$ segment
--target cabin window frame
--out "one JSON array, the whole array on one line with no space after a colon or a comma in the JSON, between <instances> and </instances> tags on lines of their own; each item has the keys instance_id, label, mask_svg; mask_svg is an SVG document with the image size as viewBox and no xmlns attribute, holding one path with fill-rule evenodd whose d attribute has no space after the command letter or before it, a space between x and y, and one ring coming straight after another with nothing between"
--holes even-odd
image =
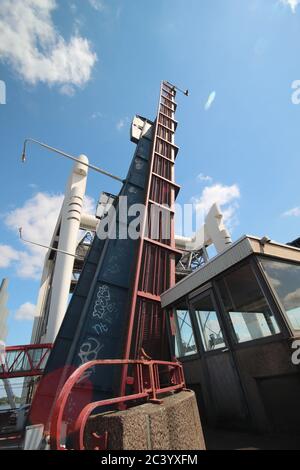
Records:
<instances>
[{"instance_id":1,"label":"cabin window frame","mask_svg":"<svg viewBox=\"0 0 300 470\"><path fill-rule=\"evenodd\" d=\"M278 308L272 297L272 293L258 265L257 255L253 255L249 256L214 278L213 283L213 287L224 323L225 327L230 337L231 348L235 349L255 346L258 344L273 342L282 339L286 334L286 326L283 320L281 311ZM239 342L236 333L233 323L225 307L218 283L222 277L231 273L246 265L250 265L259 287L274 317L280 332L258 338L250 339L246 341Z\"/></svg>"},{"instance_id":2,"label":"cabin window frame","mask_svg":"<svg viewBox=\"0 0 300 470\"><path fill-rule=\"evenodd\" d=\"M174 321L176 330L174 346L174 354L176 358L182 362L195 359L195 358L199 358L200 354L198 341L197 336L195 329L195 325L194 320L191 313L189 301L188 296L185 296L177 301L171 308L173 312ZM180 353L180 348L178 348L177 337L179 336L181 342L181 336L179 327L178 322L177 310L180 310L180 305L184 303L186 305L186 309L188 312L190 318L191 324L192 333L195 341L196 351L190 354L183 355L176 355L176 348Z\"/></svg>"},{"instance_id":3,"label":"cabin window frame","mask_svg":"<svg viewBox=\"0 0 300 470\"><path fill-rule=\"evenodd\" d=\"M203 287L207 288L197 289L197 294L189 297L189 301L190 311L195 330L195 335L198 346L200 357L204 355L210 355L219 354L225 351L228 351L229 347L228 337L226 327L223 320L222 313L220 310L220 307L217 301L216 296L213 285L211 284ZM207 296L208 294L211 298L220 328L221 329L224 342L224 346L220 348L212 349L206 349L200 328L199 322L197 318L195 305L198 299L201 300L201 297Z\"/></svg>"},{"instance_id":4,"label":"cabin window frame","mask_svg":"<svg viewBox=\"0 0 300 470\"><path fill-rule=\"evenodd\" d=\"M226 351L240 349L281 340L292 336L295 332L291 327L279 300L273 288L270 284L262 265L260 261L261 255L253 254L242 260L208 282L189 292L184 296L168 307L168 309L172 310L175 318L177 306L184 302L190 315L192 328L196 344L197 352L186 356L175 356L182 362L190 361L198 359L205 355L221 354ZM250 265L263 295L269 307L273 314L279 329L278 333L263 337L252 339L242 342L238 342L233 324L225 308L218 283L222 276L227 275L243 266L248 264ZM197 300L197 298L202 296L209 292L211 293L219 323L222 330L225 343L225 347L207 351L205 349L193 305ZM175 342L174 344L174 355L175 353ZM268 256L267 258L276 259ZM177 325L175 321L176 327L177 331Z\"/></svg>"},{"instance_id":5,"label":"cabin window frame","mask_svg":"<svg viewBox=\"0 0 300 470\"><path fill-rule=\"evenodd\" d=\"M257 264L261 274L265 281L272 294L275 303L280 313L280 318L284 325L284 329L286 330L286 336L291 337L296 337L300 336L300 329L295 329L283 304L281 299L267 273L262 263L262 259L296 265L300 267L300 262L284 258L279 258L272 256L261 255L257 255L256 258Z\"/></svg>"}]
</instances>

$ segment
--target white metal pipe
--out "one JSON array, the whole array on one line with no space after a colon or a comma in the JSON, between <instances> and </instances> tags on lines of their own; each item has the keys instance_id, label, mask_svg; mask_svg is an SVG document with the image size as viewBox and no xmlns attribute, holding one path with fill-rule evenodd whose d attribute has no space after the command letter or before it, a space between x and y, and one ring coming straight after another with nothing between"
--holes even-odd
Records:
<instances>
[{"instance_id":1,"label":"white metal pipe","mask_svg":"<svg viewBox=\"0 0 300 470\"><path fill-rule=\"evenodd\" d=\"M213 244L219 254L221 252L232 242L230 235L223 222L223 215L217 203L212 205L212 206L205 219L205 223L197 232L194 236L190 238L181 236L175 236L176 248L186 251L196 251Z\"/></svg>"},{"instance_id":2,"label":"white metal pipe","mask_svg":"<svg viewBox=\"0 0 300 470\"><path fill-rule=\"evenodd\" d=\"M82 154L75 164L68 184L62 209L62 214L58 250L64 251L71 254L75 255L78 242L78 232L80 228L82 211L83 199L85 194L88 169L88 158ZM49 313L45 342L53 343L61 326L67 307L70 288L70 281L72 274L74 262L74 257L57 251L57 255L53 277Z\"/></svg>"},{"instance_id":3,"label":"white metal pipe","mask_svg":"<svg viewBox=\"0 0 300 470\"><path fill-rule=\"evenodd\" d=\"M82 213L81 218L80 228L85 230L96 231L97 226L100 220L93 215L85 213Z\"/></svg>"}]
</instances>

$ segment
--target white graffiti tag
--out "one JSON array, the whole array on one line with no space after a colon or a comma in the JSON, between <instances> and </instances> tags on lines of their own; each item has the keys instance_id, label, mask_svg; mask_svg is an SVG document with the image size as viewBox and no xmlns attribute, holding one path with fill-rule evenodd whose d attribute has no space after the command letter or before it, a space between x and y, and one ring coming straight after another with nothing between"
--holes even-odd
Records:
<instances>
[{"instance_id":1,"label":"white graffiti tag","mask_svg":"<svg viewBox=\"0 0 300 470\"><path fill-rule=\"evenodd\" d=\"M100 323L95 325L94 324L93 329L96 331L97 335L100 335L104 333L108 333L109 329L108 326L103 323Z\"/></svg>"},{"instance_id":2,"label":"white graffiti tag","mask_svg":"<svg viewBox=\"0 0 300 470\"><path fill-rule=\"evenodd\" d=\"M113 320L112 317L116 309L115 304L111 302L111 297L109 287L105 285L100 285L96 296L96 300L93 309L92 317L94 320L94 324L90 327L95 331L98 336L108 333ZM99 340L93 337L89 337L82 344L78 355L82 364L98 359L98 355L101 350L103 350L104 346ZM80 380L81 381L91 376L94 372L94 367L93 367L84 373Z\"/></svg>"},{"instance_id":3,"label":"white graffiti tag","mask_svg":"<svg viewBox=\"0 0 300 470\"><path fill-rule=\"evenodd\" d=\"M86 363L90 361L96 360L98 356L98 353L103 349L104 345L100 343L97 339L90 337L81 346L80 351L78 355L81 361L81 365ZM81 381L93 374L95 368L91 368L84 373L80 380Z\"/></svg>"},{"instance_id":4,"label":"white graffiti tag","mask_svg":"<svg viewBox=\"0 0 300 470\"><path fill-rule=\"evenodd\" d=\"M99 318L99 320L104 321L111 324L112 323L112 319L111 315L113 314L115 309L115 305L111 303L111 299L110 292L108 286L102 285L99 287L93 311L93 317Z\"/></svg>"}]
</instances>

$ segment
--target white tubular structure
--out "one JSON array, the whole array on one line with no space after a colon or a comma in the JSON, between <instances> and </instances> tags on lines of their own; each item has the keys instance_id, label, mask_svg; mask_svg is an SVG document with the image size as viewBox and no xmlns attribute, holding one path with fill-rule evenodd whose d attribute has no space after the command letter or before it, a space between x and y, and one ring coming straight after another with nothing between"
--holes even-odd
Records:
<instances>
[{"instance_id":1,"label":"white tubular structure","mask_svg":"<svg viewBox=\"0 0 300 470\"><path fill-rule=\"evenodd\" d=\"M66 191L65 198L62 209L59 240L57 256L54 270L52 284L52 292L50 304L46 335L44 341L48 343L54 342L64 317L68 303L70 284L75 257L59 252L62 251L75 255L78 242L78 232L80 228L82 212L83 199L85 194L88 169L86 165L79 163L75 163ZM88 164L88 158L82 154L79 158L81 162Z\"/></svg>"},{"instance_id":2,"label":"white tubular structure","mask_svg":"<svg viewBox=\"0 0 300 470\"><path fill-rule=\"evenodd\" d=\"M81 221L80 228L89 231L96 231L97 226L99 221L95 216L90 214L82 213L81 216Z\"/></svg>"},{"instance_id":3,"label":"white tubular structure","mask_svg":"<svg viewBox=\"0 0 300 470\"><path fill-rule=\"evenodd\" d=\"M176 248L185 251L196 251L213 244L219 254L221 252L226 248L228 244L232 243L231 237L223 222L223 215L217 203L214 203L206 217L204 225L197 232L194 237L190 238L179 236L175 236Z\"/></svg>"}]
</instances>

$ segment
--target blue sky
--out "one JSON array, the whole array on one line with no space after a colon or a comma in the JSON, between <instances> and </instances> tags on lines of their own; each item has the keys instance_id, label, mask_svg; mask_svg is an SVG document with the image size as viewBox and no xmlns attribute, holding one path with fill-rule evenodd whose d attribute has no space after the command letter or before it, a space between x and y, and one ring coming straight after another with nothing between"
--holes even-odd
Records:
<instances>
[{"instance_id":1,"label":"blue sky","mask_svg":"<svg viewBox=\"0 0 300 470\"><path fill-rule=\"evenodd\" d=\"M177 145L181 148L176 167L177 182L183 186L178 201L185 204L195 200L203 208L216 199L224 206L234 240L245 233L268 236L281 242L287 242L299 236L300 199L299 194L299 139L300 107L292 103L292 83L300 77L300 58L297 50L300 39L300 6L296 0L151 0L69 0L0 0L0 80L6 81L6 105L0 105L1 175L0 225L0 277L10 277L9 304L10 311L8 344L22 344L30 341L32 305L36 302L39 284L38 278L42 254L20 243L16 227L23 224L29 239L45 242L56 215L71 164L35 147L30 147L27 165L19 163L24 137L33 137L75 154L86 153L91 162L122 176L126 174L134 149L129 140L130 121L136 112L151 118L155 116L160 80L165 79L191 90L189 99L179 96ZM119 185L99 175L90 173L87 191L89 209L102 190L117 192Z\"/></svg>"}]
</instances>

